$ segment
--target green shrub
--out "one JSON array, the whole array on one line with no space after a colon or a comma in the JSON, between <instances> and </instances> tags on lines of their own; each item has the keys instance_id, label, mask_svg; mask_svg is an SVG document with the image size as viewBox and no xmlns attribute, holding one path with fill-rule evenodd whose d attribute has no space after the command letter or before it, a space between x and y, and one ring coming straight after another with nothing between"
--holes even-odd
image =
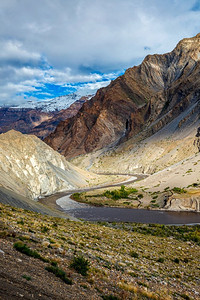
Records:
<instances>
[{"instance_id":1,"label":"green shrub","mask_svg":"<svg viewBox=\"0 0 200 300\"><path fill-rule=\"evenodd\" d=\"M160 259L159 257L157 261L161 263L164 263L164 258L160 257Z\"/></svg>"},{"instance_id":2,"label":"green shrub","mask_svg":"<svg viewBox=\"0 0 200 300\"><path fill-rule=\"evenodd\" d=\"M82 256L76 256L78 257L74 257L72 263L71 262L70 267L74 268L77 272L84 276L86 276L89 269L89 265L90 265L89 261Z\"/></svg>"},{"instance_id":3,"label":"green shrub","mask_svg":"<svg viewBox=\"0 0 200 300\"><path fill-rule=\"evenodd\" d=\"M137 252L133 251L131 251L130 254L131 257L138 258L139 256Z\"/></svg>"},{"instance_id":4,"label":"green shrub","mask_svg":"<svg viewBox=\"0 0 200 300\"><path fill-rule=\"evenodd\" d=\"M77 193L79 192L72 194L72 199L76 200L80 200L81 198L81 193Z\"/></svg>"},{"instance_id":5,"label":"green shrub","mask_svg":"<svg viewBox=\"0 0 200 300\"><path fill-rule=\"evenodd\" d=\"M191 299L189 296L185 294L181 294L180 296L184 299L189 300Z\"/></svg>"},{"instance_id":6,"label":"green shrub","mask_svg":"<svg viewBox=\"0 0 200 300\"><path fill-rule=\"evenodd\" d=\"M48 262L48 260L40 255L40 254L35 250L30 249L27 245L19 241L19 242L14 243L14 248L18 251L22 253L27 255L28 256L36 258L41 260L45 262Z\"/></svg>"},{"instance_id":7,"label":"green shrub","mask_svg":"<svg viewBox=\"0 0 200 300\"><path fill-rule=\"evenodd\" d=\"M144 197L143 194L138 194L138 198L141 199Z\"/></svg>"},{"instance_id":8,"label":"green shrub","mask_svg":"<svg viewBox=\"0 0 200 300\"><path fill-rule=\"evenodd\" d=\"M172 190L176 193L183 194L181 193L186 193L187 192L184 188L174 187Z\"/></svg>"},{"instance_id":9,"label":"green shrub","mask_svg":"<svg viewBox=\"0 0 200 300\"><path fill-rule=\"evenodd\" d=\"M51 265L55 267L57 267L57 265L58 265L56 261L51 261Z\"/></svg>"},{"instance_id":10,"label":"green shrub","mask_svg":"<svg viewBox=\"0 0 200 300\"><path fill-rule=\"evenodd\" d=\"M137 189L131 188L126 188L126 187L122 185L120 189L119 190L115 190L111 191L107 190L107 191L103 193L103 197L104 196L111 199L116 200L118 200L122 198L128 198L129 195L135 193L139 192L138 191Z\"/></svg>"},{"instance_id":11,"label":"green shrub","mask_svg":"<svg viewBox=\"0 0 200 300\"><path fill-rule=\"evenodd\" d=\"M17 220L17 224L25 225L24 224L24 220L22 219L18 221Z\"/></svg>"},{"instance_id":12,"label":"green shrub","mask_svg":"<svg viewBox=\"0 0 200 300\"><path fill-rule=\"evenodd\" d=\"M113 295L103 295L102 298L104 300L119 300L119 298Z\"/></svg>"},{"instance_id":13,"label":"green shrub","mask_svg":"<svg viewBox=\"0 0 200 300\"><path fill-rule=\"evenodd\" d=\"M33 279L31 277L26 275L22 275L22 278L27 279L25 280L29 281Z\"/></svg>"},{"instance_id":14,"label":"green shrub","mask_svg":"<svg viewBox=\"0 0 200 300\"><path fill-rule=\"evenodd\" d=\"M72 285L72 280L67 277L65 272L61 269L56 266L54 266L50 265L52 266L48 266L44 269L48 271L48 272L52 272L51 273L55 274L55 276L59 278L67 284Z\"/></svg>"},{"instance_id":15,"label":"green shrub","mask_svg":"<svg viewBox=\"0 0 200 300\"><path fill-rule=\"evenodd\" d=\"M175 263L179 264L179 260L180 259L176 258L174 260Z\"/></svg>"},{"instance_id":16,"label":"green shrub","mask_svg":"<svg viewBox=\"0 0 200 300\"><path fill-rule=\"evenodd\" d=\"M49 230L50 229L46 226L42 226L41 229L42 234L43 233L47 233Z\"/></svg>"},{"instance_id":17,"label":"green shrub","mask_svg":"<svg viewBox=\"0 0 200 300\"><path fill-rule=\"evenodd\" d=\"M156 200L151 200L151 203L156 203Z\"/></svg>"}]
</instances>

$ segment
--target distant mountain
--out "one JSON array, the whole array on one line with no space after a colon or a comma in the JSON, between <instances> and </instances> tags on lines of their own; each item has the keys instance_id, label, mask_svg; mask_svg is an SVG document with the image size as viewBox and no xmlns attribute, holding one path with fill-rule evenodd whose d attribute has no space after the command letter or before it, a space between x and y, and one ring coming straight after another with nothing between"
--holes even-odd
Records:
<instances>
[{"instance_id":1,"label":"distant mountain","mask_svg":"<svg viewBox=\"0 0 200 300\"><path fill-rule=\"evenodd\" d=\"M40 101L35 101L29 100L24 104L16 106L11 107L11 108L20 109L34 109L40 110L44 112L53 112L62 110L67 108L76 101L83 97L83 95L79 93L72 93L72 94L61 96L51 99ZM87 97L88 99L92 97L94 95L88 95Z\"/></svg>"},{"instance_id":2,"label":"distant mountain","mask_svg":"<svg viewBox=\"0 0 200 300\"><path fill-rule=\"evenodd\" d=\"M42 139L49 134L54 131L59 122L71 117L75 115L81 107L83 103L90 99L91 96L83 96L79 99L74 102L68 107L69 103L69 97L64 96L47 101L44 101L37 105L33 102L31 102L31 105L28 104L23 107L4 107L0 108L0 133L4 133L12 129L25 133L30 134L34 134ZM70 101L74 100L79 97L74 94L74 96L71 95ZM64 106L69 108L58 110ZM61 103L59 103L59 98L61 99ZM30 107L32 104L32 108Z\"/></svg>"},{"instance_id":3,"label":"distant mountain","mask_svg":"<svg viewBox=\"0 0 200 300\"><path fill-rule=\"evenodd\" d=\"M131 138L140 135L141 140L157 132L168 124L180 115L182 116L174 126L182 126L195 115L195 118L199 119L200 112L199 108L200 90L200 33L192 38L182 39L171 53L160 55L148 55L144 60L141 65L128 69L125 74L112 81L108 86L97 91L96 95L88 102L86 102L75 116L60 123L54 132L44 140L47 144L67 157L72 157L107 147L114 147Z\"/></svg>"}]
</instances>

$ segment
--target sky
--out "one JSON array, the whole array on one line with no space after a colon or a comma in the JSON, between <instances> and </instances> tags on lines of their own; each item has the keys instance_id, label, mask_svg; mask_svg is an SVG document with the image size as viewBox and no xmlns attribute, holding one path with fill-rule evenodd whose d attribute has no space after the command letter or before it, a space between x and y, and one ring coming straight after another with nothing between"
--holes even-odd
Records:
<instances>
[{"instance_id":1,"label":"sky","mask_svg":"<svg viewBox=\"0 0 200 300\"><path fill-rule=\"evenodd\" d=\"M111 80L124 73L125 69L140 64L146 55L156 53L161 54L171 51L182 38L195 36L200 30L200 0L170 0L166 1L160 0L0 0L0 105L17 105L28 100L37 100L46 99L75 92L90 94L94 93L98 88L108 85Z\"/></svg>"}]
</instances>

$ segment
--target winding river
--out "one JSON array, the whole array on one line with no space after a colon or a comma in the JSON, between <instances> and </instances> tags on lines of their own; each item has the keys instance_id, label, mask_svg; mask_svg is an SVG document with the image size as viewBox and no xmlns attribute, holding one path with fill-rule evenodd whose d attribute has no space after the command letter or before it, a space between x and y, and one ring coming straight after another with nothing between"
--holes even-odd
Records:
<instances>
[{"instance_id":1,"label":"winding river","mask_svg":"<svg viewBox=\"0 0 200 300\"><path fill-rule=\"evenodd\" d=\"M56 202L62 209L64 211L73 217L82 219L90 221L98 221L121 222L129 222L150 223L163 224L167 225L172 224L180 225L185 224L200 224L200 213L192 212L181 212L158 210L136 209L123 208L107 207L97 207L86 205L88 204L79 203L71 199L69 195L63 197L58 199Z\"/></svg>"},{"instance_id":2,"label":"winding river","mask_svg":"<svg viewBox=\"0 0 200 300\"><path fill-rule=\"evenodd\" d=\"M100 207L92 206L74 201L70 197L72 192L68 192L62 197L56 200L56 204L65 212L69 215L76 218L91 221L97 221L120 222L131 222L148 223L152 223L170 225L196 224L200 224L200 213L192 212L182 212L162 210L133 209L129 208L105 207ZM128 184L139 179L138 176L131 178L125 182L111 185L113 186L124 184ZM84 190L77 190L76 192L81 192ZM86 190L92 190L91 188Z\"/></svg>"}]
</instances>

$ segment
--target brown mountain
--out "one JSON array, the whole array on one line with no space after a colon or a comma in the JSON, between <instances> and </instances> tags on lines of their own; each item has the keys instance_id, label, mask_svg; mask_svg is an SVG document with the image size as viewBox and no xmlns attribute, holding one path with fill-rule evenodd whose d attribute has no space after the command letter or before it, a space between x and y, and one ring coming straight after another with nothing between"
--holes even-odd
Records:
<instances>
[{"instance_id":1,"label":"brown mountain","mask_svg":"<svg viewBox=\"0 0 200 300\"><path fill-rule=\"evenodd\" d=\"M25 108L11 108L7 107L9 108L0 108L0 133L4 133L12 129L17 130L23 133L28 133L32 128L45 121L52 118L53 114L54 113L48 112L44 112L40 110Z\"/></svg>"},{"instance_id":2,"label":"brown mountain","mask_svg":"<svg viewBox=\"0 0 200 300\"><path fill-rule=\"evenodd\" d=\"M83 96L78 100L71 104L69 108L54 112L53 116L52 117L45 120L36 126L35 126L27 133L33 134L37 136L42 139L47 136L56 129L57 125L62 121L72 117L75 116L82 106L88 99L88 97L87 96Z\"/></svg>"},{"instance_id":3,"label":"brown mountain","mask_svg":"<svg viewBox=\"0 0 200 300\"><path fill-rule=\"evenodd\" d=\"M0 133L4 133L8 131L13 129L27 134L33 134L37 136L42 139L48 135L55 130L57 125L62 121L75 115L79 110L82 106L84 102L88 100L88 97L82 97L72 104L69 108L58 111L46 112L39 109L17 108L0 108Z\"/></svg>"},{"instance_id":4,"label":"brown mountain","mask_svg":"<svg viewBox=\"0 0 200 300\"><path fill-rule=\"evenodd\" d=\"M71 157L100 149L106 146L112 146L120 143L142 132L145 137L150 135L162 128L181 113L189 107L193 107L193 110L198 110L197 114L199 114L199 107L197 104L199 100L200 90L200 33L196 37L181 40L172 52L161 55L148 55L144 60L141 65L128 69L125 74L110 83L110 85L97 91L96 95L90 101L86 102L80 110L77 115L59 124L54 133L51 134L45 139L46 143L67 157Z\"/></svg>"}]
</instances>

